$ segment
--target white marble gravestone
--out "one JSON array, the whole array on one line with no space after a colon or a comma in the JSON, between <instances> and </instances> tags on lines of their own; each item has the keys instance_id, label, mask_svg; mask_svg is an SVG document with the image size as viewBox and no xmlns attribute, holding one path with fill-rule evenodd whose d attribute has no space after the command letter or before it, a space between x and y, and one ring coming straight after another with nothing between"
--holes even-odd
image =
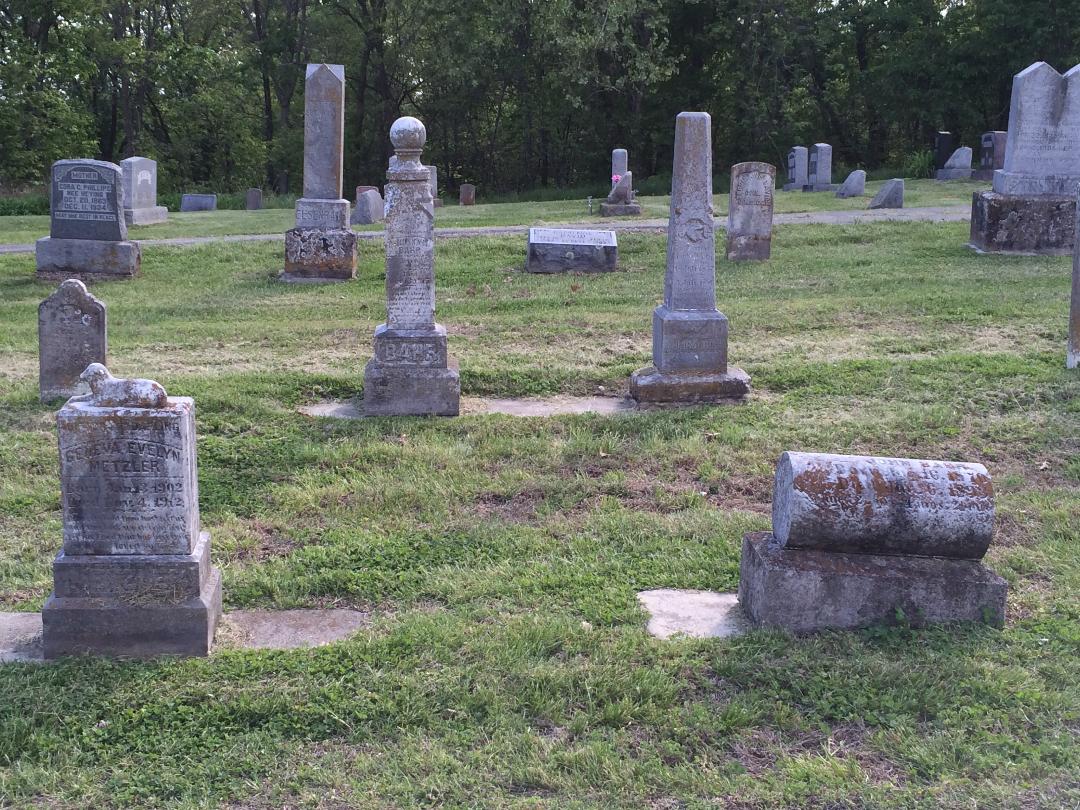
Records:
<instances>
[{"instance_id":1,"label":"white marble gravestone","mask_svg":"<svg viewBox=\"0 0 1080 810\"><path fill-rule=\"evenodd\" d=\"M137 156L122 160L120 164L123 175L123 196L125 221L127 225L147 225L161 223L167 221L167 207L157 205L157 162L151 159Z\"/></svg>"}]
</instances>

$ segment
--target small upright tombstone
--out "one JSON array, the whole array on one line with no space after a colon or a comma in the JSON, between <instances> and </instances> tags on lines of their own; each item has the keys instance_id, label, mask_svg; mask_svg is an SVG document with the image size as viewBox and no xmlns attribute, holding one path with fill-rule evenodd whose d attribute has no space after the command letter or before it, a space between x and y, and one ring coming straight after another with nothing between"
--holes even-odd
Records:
<instances>
[{"instance_id":1,"label":"small upright tombstone","mask_svg":"<svg viewBox=\"0 0 1080 810\"><path fill-rule=\"evenodd\" d=\"M208 212L217 210L217 195L214 193L189 193L182 195L180 212Z\"/></svg>"},{"instance_id":2,"label":"small upright tombstone","mask_svg":"<svg viewBox=\"0 0 1080 810\"><path fill-rule=\"evenodd\" d=\"M305 85L303 197L296 202L296 225L285 234L285 268L279 279L288 282L331 282L346 281L355 277L357 260L356 234L350 228L349 201L342 198L345 75L343 65L307 64Z\"/></svg>"},{"instance_id":3,"label":"small upright tombstone","mask_svg":"<svg viewBox=\"0 0 1080 810\"><path fill-rule=\"evenodd\" d=\"M1063 75L1044 62L1038 62L1017 74L1013 80L1008 131L1003 168L994 172L992 190L973 194L970 246L981 252L1061 255L1069 253L1073 247L1076 203L1075 193L1080 180L1080 64Z\"/></svg>"},{"instance_id":4,"label":"small upright tombstone","mask_svg":"<svg viewBox=\"0 0 1080 810\"><path fill-rule=\"evenodd\" d=\"M530 228L525 272L546 274L569 272L604 272L617 270L618 250L615 231L542 228Z\"/></svg>"},{"instance_id":5,"label":"small upright tombstone","mask_svg":"<svg viewBox=\"0 0 1080 810\"><path fill-rule=\"evenodd\" d=\"M715 234L713 225L711 119L706 112L682 112L677 116L674 144L673 174L663 303L653 313L653 365L634 371L630 383L630 394L640 402L711 402L743 398L750 391L750 378L742 369L728 366L728 320L716 307L715 276Z\"/></svg>"},{"instance_id":6,"label":"small upright tombstone","mask_svg":"<svg viewBox=\"0 0 1080 810\"><path fill-rule=\"evenodd\" d=\"M979 168L973 172L973 179L984 181L992 181L995 171L1003 168L1007 135L1007 131L989 131L982 134L980 141L980 155Z\"/></svg>"},{"instance_id":7,"label":"small upright tombstone","mask_svg":"<svg viewBox=\"0 0 1080 810\"><path fill-rule=\"evenodd\" d=\"M387 320L375 329L373 358L366 365L364 375L363 410L366 415L458 415L461 386L456 362L448 357L446 328L435 322L434 219L429 170L419 160L427 137L424 125L414 117L401 117L391 126L390 137L395 150L387 172L387 220L385 238L386 262Z\"/></svg>"},{"instance_id":8,"label":"small upright tombstone","mask_svg":"<svg viewBox=\"0 0 1080 810\"><path fill-rule=\"evenodd\" d=\"M803 191L810 192L818 192L835 190L831 180L832 156L832 146L825 143L817 143L812 146L809 151L807 178Z\"/></svg>"},{"instance_id":9,"label":"small upright tombstone","mask_svg":"<svg viewBox=\"0 0 1080 810\"><path fill-rule=\"evenodd\" d=\"M806 147L794 145L788 154L787 167L788 182L783 187L784 191L801 191L808 183L808 151Z\"/></svg>"},{"instance_id":10,"label":"small upright tombstone","mask_svg":"<svg viewBox=\"0 0 1080 810\"><path fill-rule=\"evenodd\" d=\"M633 189L633 173L627 170L620 177L611 190L605 202L601 203L600 210L601 216L635 216L640 215L641 209Z\"/></svg>"},{"instance_id":11,"label":"small upright tombstone","mask_svg":"<svg viewBox=\"0 0 1080 810\"><path fill-rule=\"evenodd\" d=\"M88 385L79 378L90 363L107 363L107 317L105 304L88 292L83 282L76 279L67 279L39 305L38 318L39 360L39 395L42 402L84 394L89 391Z\"/></svg>"},{"instance_id":12,"label":"small upright tombstone","mask_svg":"<svg viewBox=\"0 0 1080 810\"><path fill-rule=\"evenodd\" d=\"M862 196L865 192L866 172L860 169L851 172L837 191L836 198L850 198Z\"/></svg>"},{"instance_id":13,"label":"small upright tombstone","mask_svg":"<svg viewBox=\"0 0 1080 810\"><path fill-rule=\"evenodd\" d=\"M474 184L462 183L459 189L459 205L464 206L471 206L475 205L476 192L476 188Z\"/></svg>"},{"instance_id":14,"label":"small upright tombstone","mask_svg":"<svg viewBox=\"0 0 1080 810\"><path fill-rule=\"evenodd\" d=\"M935 170L944 168L949 158L953 154L954 148L954 140L952 132L940 131L935 134L934 147Z\"/></svg>"},{"instance_id":15,"label":"small upright tombstone","mask_svg":"<svg viewBox=\"0 0 1080 810\"><path fill-rule=\"evenodd\" d=\"M1080 238L1074 240L1072 267L1069 326L1068 333L1066 366L1070 369L1080 368ZM1078 190L1078 196L1076 232L1080 234L1080 190Z\"/></svg>"},{"instance_id":16,"label":"small upright tombstone","mask_svg":"<svg viewBox=\"0 0 1080 810\"><path fill-rule=\"evenodd\" d=\"M368 188L358 196L353 213L350 219L350 224L367 225L374 224L384 220L384 202L378 191L372 188Z\"/></svg>"},{"instance_id":17,"label":"small upright tombstone","mask_svg":"<svg viewBox=\"0 0 1080 810\"><path fill-rule=\"evenodd\" d=\"M151 159L137 156L122 160L120 164L123 175L124 215L127 226L157 224L167 221L167 207L157 205L157 162Z\"/></svg>"},{"instance_id":18,"label":"small upright tombstone","mask_svg":"<svg viewBox=\"0 0 1080 810\"><path fill-rule=\"evenodd\" d=\"M628 153L626 149L618 148L611 151L611 184L613 188L620 178L628 172Z\"/></svg>"},{"instance_id":19,"label":"small upright tombstone","mask_svg":"<svg viewBox=\"0 0 1080 810\"><path fill-rule=\"evenodd\" d=\"M122 169L116 164L94 160L60 160L52 165L50 197L50 236L38 239L35 247L37 276L42 279L78 278L86 281L131 278L137 274L141 266L141 252L138 244L127 240L127 228L123 212Z\"/></svg>"},{"instance_id":20,"label":"small upright tombstone","mask_svg":"<svg viewBox=\"0 0 1080 810\"><path fill-rule=\"evenodd\" d=\"M438 189L438 176L437 167L433 165L429 167L430 175L430 186L433 203L433 207L437 208L443 206L443 203L439 196Z\"/></svg>"},{"instance_id":21,"label":"small upright tombstone","mask_svg":"<svg viewBox=\"0 0 1080 810\"><path fill-rule=\"evenodd\" d=\"M762 162L743 162L732 167L726 252L728 261L766 260L770 257L776 168L770 164Z\"/></svg>"},{"instance_id":22,"label":"small upright tombstone","mask_svg":"<svg viewBox=\"0 0 1080 810\"><path fill-rule=\"evenodd\" d=\"M878 192L872 199L868 207L872 209L899 208L903 208L905 186L903 178L895 178L886 182Z\"/></svg>"},{"instance_id":23,"label":"small upright tombstone","mask_svg":"<svg viewBox=\"0 0 1080 810\"><path fill-rule=\"evenodd\" d=\"M970 146L957 148L946 162L945 166L937 171L935 176L937 181L945 181L962 179L966 180L971 178L972 172L971 167L973 154Z\"/></svg>"},{"instance_id":24,"label":"small upright tombstone","mask_svg":"<svg viewBox=\"0 0 1080 810\"><path fill-rule=\"evenodd\" d=\"M245 210L252 211L263 209L263 193L261 188L248 188L245 197Z\"/></svg>"},{"instance_id":25,"label":"small upright tombstone","mask_svg":"<svg viewBox=\"0 0 1080 810\"><path fill-rule=\"evenodd\" d=\"M59 440L64 547L53 563L54 589L42 611L44 657L87 654L145 658L160 655L207 656L221 612L221 576L210 564L210 534L201 530L199 517L194 402L189 397L169 397L160 385L150 380L114 379L103 365L91 364L82 375L91 393L70 399L57 415Z\"/></svg>"}]
</instances>

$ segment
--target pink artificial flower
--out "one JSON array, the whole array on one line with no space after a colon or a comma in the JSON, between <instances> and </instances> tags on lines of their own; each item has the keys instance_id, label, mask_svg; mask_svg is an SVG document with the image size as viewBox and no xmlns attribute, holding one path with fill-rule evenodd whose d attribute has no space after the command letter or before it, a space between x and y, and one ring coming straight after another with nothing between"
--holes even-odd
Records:
<instances>
[{"instance_id":1,"label":"pink artificial flower","mask_svg":"<svg viewBox=\"0 0 1080 810\"><path fill-rule=\"evenodd\" d=\"M611 179L613 183L617 183L621 178L621 176L617 174L613 174Z\"/></svg>"}]
</instances>

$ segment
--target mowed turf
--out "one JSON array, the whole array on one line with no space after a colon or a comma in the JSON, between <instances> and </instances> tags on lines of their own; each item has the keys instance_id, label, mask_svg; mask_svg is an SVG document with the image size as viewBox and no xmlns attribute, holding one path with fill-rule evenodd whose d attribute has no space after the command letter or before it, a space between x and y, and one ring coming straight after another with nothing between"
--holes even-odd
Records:
<instances>
[{"instance_id":1,"label":"mowed turf","mask_svg":"<svg viewBox=\"0 0 1080 810\"><path fill-rule=\"evenodd\" d=\"M116 374L147 376L196 401L202 518L223 571L226 607L354 606L373 612L373 627L349 641L306 652L223 651L206 660L120 663L96 660L0 667L0 806L103 807L911 808L1070 807L1080 802L1080 551L1080 374L1064 370L1069 260L978 256L965 249L966 223L779 227L768 264L718 264L718 301L731 320L730 359L753 375L754 394L744 406L666 410L607 417L321 420L297 414L300 405L358 395L383 301L382 245L362 243L359 279L350 284L302 288L273 282L282 260L281 243L146 249L142 279L93 287L109 305L111 368ZM987 562L1011 583L1007 627L886 628L797 639L766 631L726 641L656 640L647 635L634 592L659 587L735 590L741 536L768 527L773 464L784 448L979 461L992 470L997 490L997 533ZM600 276L523 275L524 237L439 241L437 248L438 304L467 397L619 394L632 370L649 360L651 309L661 296L665 243L661 235L620 235L621 272ZM36 306L53 287L34 281L32 256L6 256L0 267L0 607L39 610L50 588L50 560L62 541L53 411L36 403Z\"/></svg>"},{"instance_id":2,"label":"mowed turf","mask_svg":"<svg viewBox=\"0 0 1080 810\"><path fill-rule=\"evenodd\" d=\"M593 215L589 216L586 199L485 204L481 194L478 205L467 207L458 206L454 200L435 211L436 227L469 227L574 223L588 222L600 227L606 222L629 222L634 218L599 218L600 197L593 200ZM168 222L151 226L136 226L129 229L129 238L140 240L181 237L282 233L295 225L295 211L279 208L256 211L223 210L212 212L169 212ZM969 181L936 182L931 180L907 180L905 206L916 207L970 204L973 191L989 188L987 184ZM775 197L776 212L798 212L866 209L871 198L884 182L867 182L867 196L839 200L833 193L776 192ZM0 244L28 244L49 233L49 216L0 216ZM670 201L668 196L643 196L639 198L642 208L641 219L667 219ZM714 206L718 216L727 216L728 194L714 196ZM358 231L383 230L381 224L353 227Z\"/></svg>"}]
</instances>

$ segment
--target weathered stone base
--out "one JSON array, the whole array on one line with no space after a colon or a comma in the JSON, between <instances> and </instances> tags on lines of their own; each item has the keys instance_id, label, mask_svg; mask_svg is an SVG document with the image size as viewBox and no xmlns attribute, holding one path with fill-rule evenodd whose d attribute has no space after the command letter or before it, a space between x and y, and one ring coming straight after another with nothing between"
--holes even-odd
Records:
<instances>
[{"instance_id":1,"label":"weathered stone base","mask_svg":"<svg viewBox=\"0 0 1080 810\"><path fill-rule=\"evenodd\" d=\"M985 182L993 182L994 170L992 169L976 169L972 171L971 179L976 181Z\"/></svg>"},{"instance_id":2,"label":"weathered stone base","mask_svg":"<svg viewBox=\"0 0 1080 810\"><path fill-rule=\"evenodd\" d=\"M837 191L838 186L834 184L821 184L809 185L810 184L802 186L802 192L822 192Z\"/></svg>"},{"instance_id":3,"label":"weathered stone base","mask_svg":"<svg viewBox=\"0 0 1080 810\"><path fill-rule=\"evenodd\" d=\"M654 365L670 373L710 373L727 368L728 321L725 315L716 310L673 310L662 304L653 310L653 347L652 356Z\"/></svg>"},{"instance_id":4,"label":"weathered stone base","mask_svg":"<svg viewBox=\"0 0 1080 810\"><path fill-rule=\"evenodd\" d=\"M221 615L221 573L210 565L210 534L202 532L192 555L101 555L67 556L61 553L54 562L54 591L42 610L44 658L83 654L143 658L161 655L202 656L209 654L216 627Z\"/></svg>"},{"instance_id":5,"label":"weathered stone base","mask_svg":"<svg viewBox=\"0 0 1080 810\"><path fill-rule=\"evenodd\" d=\"M772 533L756 532L744 536L740 566L739 600L748 619L755 625L780 628L796 633L810 633L828 629L854 629L880 623L896 622L901 611L904 620L916 625L958 621L982 622L999 627L1004 623L1007 582L977 561L922 557L839 553L782 548L770 544Z\"/></svg>"},{"instance_id":6,"label":"weathered stone base","mask_svg":"<svg viewBox=\"0 0 1080 810\"><path fill-rule=\"evenodd\" d=\"M942 182L954 180L970 180L972 177L972 169L938 169L935 176L936 181Z\"/></svg>"},{"instance_id":7,"label":"weathered stone base","mask_svg":"<svg viewBox=\"0 0 1080 810\"><path fill-rule=\"evenodd\" d=\"M794 183L795 182L790 182L783 185L782 188L783 191L799 191L803 188L802 184Z\"/></svg>"},{"instance_id":8,"label":"weathered stone base","mask_svg":"<svg viewBox=\"0 0 1080 810\"><path fill-rule=\"evenodd\" d=\"M124 215L125 221L128 226L135 225L149 225L167 222L168 208L163 206L153 206L153 207L134 209L124 209Z\"/></svg>"},{"instance_id":9,"label":"weathered stone base","mask_svg":"<svg viewBox=\"0 0 1080 810\"><path fill-rule=\"evenodd\" d=\"M363 399L363 412L365 416L413 415L458 416L460 404L460 381L456 361L450 360L447 368L394 365L383 365L373 358L365 367Z\"/></svg>"},{"instance_id":10,"label":"weathered stone base","mask_svg":"<svg viewBox=\"0 0 1080 810\"><path fill-rule=\"evenodd\" d=\"M600 204L600 216L636 216L641 214L641 206L637 203L622 204L608 203L605 202Z\"/></svg>"},{"instance_id":11,"label":"weathered stone base","mask_svg":"<svg viewBox=\"0 0 1080 810\"><path fill-rule=\"evenodd\" d=\"M544 274L574 272L608 272L617 270L618 260L618 245L607 245L561 244L538 242L529 242L525 268L526 272Z\"/></svg>"},{"instance_id":12,"label":"weathered stone base","mask_svg":"<svg viewBox=\"0 0 1080 810\"><path fill-rule=\"evenodd\" d=\"M730 261L753 261L768 260L771 255L771 237L747 236L735 236L729 235L726 248L726 258Z\"/></svg>"},{"instance_id":13,"label":"weathered stone base","mask_svg":"<svg viewBox=\"0 0 1080 810\"><path fill-rule=\"evenodd\" d=\"M278 279L288 282L321 282L346 281L355 278L357 261L357 235L349 229L335 229L293 228L286 232L285 243L285 271Z\"/></svg>"},{"instance_id":14,"label":"weathered stone base","mask_svg":"<svg viewBox=\"0 0 1080 810\"><path fill-rule=\"evenodd\" d=\"M745 398L750 391L750 376L738 367L728 367L726 372L705 373L701 372L661 372L652 365L635 371L630 379L630 395L639 402L674 402L701 403L739 401Z\"/></svg>"},{"instance_id":15,"label":"weathered stone base","mask_svg":"<svg viewBox=\"0 0 1080 810\"><path fill-rule=\"evenodd\" d=\"M71 239L44 237L36 241L36 258L37 278L44 280L62 280L73 278L88 282L131 278L137 275L141 267L141 250L137 243L129 241L114 241Z\"/></svg>"},{"instance_id":16,"label":"weathered stone base","mask_svg":"<svg viewBox=\"0 0 1080 810\"><path fill-rule=\"evenodd\" d=\"M1005 195L992 191L973 193L969 246L980 252L1057 255L1071 253L1075 234L1076 199L1071 197Z\"/></svg>"}]
</instances>

